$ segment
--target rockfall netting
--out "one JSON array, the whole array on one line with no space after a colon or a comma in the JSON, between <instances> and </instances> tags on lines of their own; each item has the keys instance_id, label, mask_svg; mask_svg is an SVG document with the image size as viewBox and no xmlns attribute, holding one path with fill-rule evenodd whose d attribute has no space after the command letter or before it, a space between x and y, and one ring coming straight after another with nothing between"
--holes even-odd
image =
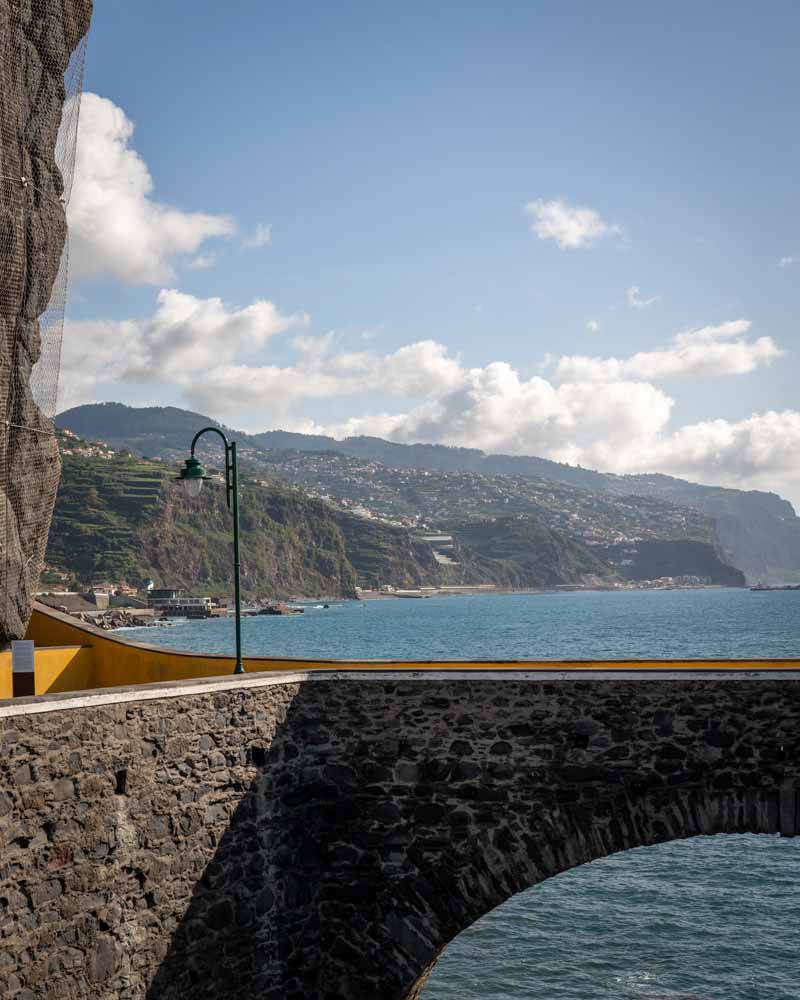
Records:
<instances>
[{"instance_id":1,"label":"rockfall netting","mask_svg":"<svg viewBox=\"0 0 800 1000\"><path fill-rule=\"evenodd\" d=\"M53 420L55 414L68 266L66 209L73 173L86 38L92 13L92 0L0 0L0 643L23 636L42 567L60 470Z\"/></svg>"}]
</instances>

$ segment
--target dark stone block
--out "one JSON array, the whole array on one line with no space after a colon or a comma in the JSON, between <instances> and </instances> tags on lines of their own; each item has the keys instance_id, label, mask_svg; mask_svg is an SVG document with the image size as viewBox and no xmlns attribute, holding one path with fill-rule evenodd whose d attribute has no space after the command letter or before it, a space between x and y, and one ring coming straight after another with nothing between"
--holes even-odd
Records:
<instances>
[{"instance_id":1,"label":"dark stone block","mask_svg":"<svg viewBox=\"0 0 800 1000\"><path fill-rule=\"evenodd\" d=\"M707 744L711 746L726 749L732 747L736 739L735 733L724 731L718 728L713 728L706 731L704 735L704 739Z\"/></svg>"}]
</instances>

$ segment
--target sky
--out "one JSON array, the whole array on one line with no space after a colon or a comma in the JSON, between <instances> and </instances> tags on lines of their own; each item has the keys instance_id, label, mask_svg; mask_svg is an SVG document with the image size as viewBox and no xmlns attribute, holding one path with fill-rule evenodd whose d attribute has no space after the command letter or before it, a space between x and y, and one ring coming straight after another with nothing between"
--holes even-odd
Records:
<instances>
[{"instance_id":1,"label":"sky","mask_svg":"<svg viewBox=\"0 0 800 1000\"><path fill-rule=\"evenodd\" d=\"M279 428L343 436L360 433L537 455L612 472L663 472L709 483L774 490L800 504L800 404L797 399L800 298L800 6L794 0L720 5L562 2L403 4L235 1L224 12L218 3L138 0L135 5L98 0L89 42L70 218L70 290L62 356L60 408L97 400L190 407L248 432Z\"/></svg>"}]
</instances>

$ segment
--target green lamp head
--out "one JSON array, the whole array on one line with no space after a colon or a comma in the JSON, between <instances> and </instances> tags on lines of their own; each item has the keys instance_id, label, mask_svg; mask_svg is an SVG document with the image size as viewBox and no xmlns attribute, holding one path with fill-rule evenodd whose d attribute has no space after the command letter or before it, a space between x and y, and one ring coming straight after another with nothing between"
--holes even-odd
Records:
<instances>
[{"instance_id":1,"label":"green lamp head","mask_svg":"<svg viewBox=\"0 0 800 1000\"><path fill-rule=\"evenodd\" d=\"M182 467L176 480L180 482L187 497L192 498L198 496L206 479L211 478L206 475L206 471L201 462L193 456L186 459L183 469Z\"/></svg>"}]
</instances>

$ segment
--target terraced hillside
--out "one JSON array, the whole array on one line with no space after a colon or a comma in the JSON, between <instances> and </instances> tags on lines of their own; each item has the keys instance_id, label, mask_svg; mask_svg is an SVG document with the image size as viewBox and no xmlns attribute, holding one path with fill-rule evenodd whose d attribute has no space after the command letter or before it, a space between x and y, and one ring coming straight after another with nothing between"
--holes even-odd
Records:
<instances>
[{"instance_id":1,"label":"terraced hillside","mask_svg":"<svg viewBox=\"0 0 800 1000\"><path fill-rule=\"evenodd\" d=\"M47 551L48 565L69 570L84 581L110 574L113 578L141 582L147 577L147 567L143 565L139 536L142 529L158 516L162 503L166 471L163 463L120 456L109 458L66 454L62 453L62 478Z\"/></svg>"},{"instance_id":2,"label":"terraced hillside","mask_svg":"<svg viewBox=\"0 0 800 1000\"><path fill-rule=\"evenodd\" d=\"M617 572L577 540L547 529L533 517L503 519L485 529L497 545L472 544L467 537L454 543L453 559L443 565L429 543L405 528L355 516L285 485L267 486L245 475L240 483L243 588L250 596L355 596L357 586L368 588L389 584L400 587L494 584L504 587L532 587L559 584L604 585L618 580ZM222 482L212 480L196 500L187 501L174 482L175 466L113 450L104 443L84 441L61 431L63 473L47 555L49 567L86 585L103 581L178 587L226 596L231 590L231 527Z\"/></svg>"},{"instance_id":3,"label":"terraced hillside","mask_svg":"<svg viewBox=\"0 0 800 1000\"><path fill-rule=\"evenodd\" d=\"M174 470L163 463L112 452L98 444L62 439L63 471L47 552L47 565L86 584L107 580L140 586L151 579L159 586L196 588L200 584L206 593L229 594L232 587L230 518L222 485L212 481L195 501L187 501L173 483ZM346 556L343 537L327 506L294 490L272 490L247 481L241 486L242 580L246 593L262 596L310 595L355 596L356 574Z\"/></svg>"},{"instance_id":4,"label":"terraced hillside","mask_svg":"<svg viewBox=\"0 0 800 1000\"><path fill-rule=\"evenodd\" d=\"M339 442L324 437L274 432L263 435L236 434L242 466L263 481L291 483L348 511L358 507L391 524L448 531L457 524L520 516L589 546L616 571L631 565L631 548L642 542L660 542L649 548L647 559L632 559L636 574L662 568L660 575L697 576L713 584L742 579L737 569L758 580L793 579L800 571L800 521L787 503L776 496L698 486L667 477L623 477L607 475L524 456L485 456L475 450L423 445L398 445L372 438L352 438ZM58 423L79 433L90 427L113 445L174 461L182 457L193 430L215 421L201 415L171 408L135 408L109 403L80 407L60 415ZM211 461L220 453L214 442L202 453ZM707 567L707 573L696 573L698 565Z\"/></svg>"}]
</instances>

